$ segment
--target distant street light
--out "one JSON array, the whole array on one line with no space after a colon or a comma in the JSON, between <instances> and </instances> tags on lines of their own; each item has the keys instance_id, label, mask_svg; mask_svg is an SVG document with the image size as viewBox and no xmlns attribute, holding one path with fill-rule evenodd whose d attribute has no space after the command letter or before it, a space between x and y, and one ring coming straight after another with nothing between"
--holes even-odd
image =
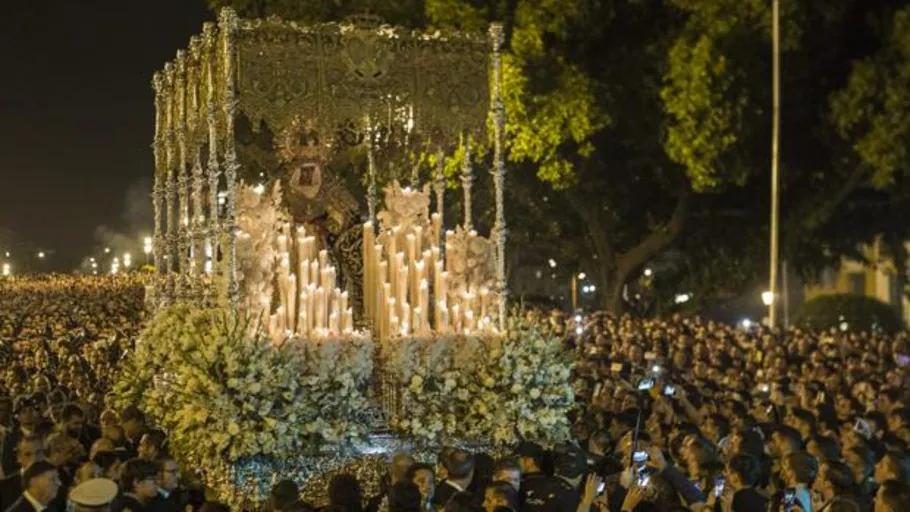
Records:
<instances>
[{"instance_id":1,"label":"distant street light","mask_svg":"<svg viewBox=\"0 0 910 512\"><path fill-rule=\"evenodd\" d=\"M652 276L653 272L651 268L645 268L643 273L644 275L644 276L648 277Z\"/></svg>"},{"instance_id":2,"label":"distant street light","mask_svg":"<svg viewBox=\"0 0 910 512\"><path fill-rule=\"evenodd\" d=\"M7 277L11 275L11 265L8 263L4 263L2 266L2 276Z\"/></svg>"},{"instance_id":3,"label":"distant street light","mask_svg":"<svg viewBox=\"0 0 910 512\"><path fill-rule=\"evenodd\" d=\"M761 298L764 305L769 307L773 305L774 303L775 296L774 292L770 291L766 291L761 293Z\"/></svg>"},{"instance_id":4,"label":"distant street light","mask_svg":"<svg viewBox=\"0 0 910 512\"><path fill-rule=\"evenodd\" d=\"M38 256L39 259L44 259L46 255L45 252L41 251L42 252L39 252L37 256Z\"/></svg>"},{"instance_id":5,"label":"distant street light","mask_svg":"<svg viewBox=\"0 0 910 512\"><path fill-rule=\"evenodd\" d=\"M582 272L578 274L578 278L579 280L583 280L586 279L587 276L586 275L584 272Z\"/></svg>"}]
</instances>

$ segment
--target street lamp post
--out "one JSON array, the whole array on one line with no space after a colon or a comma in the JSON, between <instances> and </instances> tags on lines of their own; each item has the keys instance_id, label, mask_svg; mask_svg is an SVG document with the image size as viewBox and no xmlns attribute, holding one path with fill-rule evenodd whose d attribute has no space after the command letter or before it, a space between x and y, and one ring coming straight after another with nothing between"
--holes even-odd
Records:
<instances>
[{"instance_id":1,"label":"street lamp post","mask_svg":"<svg viewBox=\"0 0 910 512\"><path fill-rule=\"evenodd\" d=\"M779 0L772 0L773 79L772 147L771 164L771 200L772 204L771 215L769 291L771 299L767 304L769 308L769 326L773 329L776 325L776 308L774 299L777 293L777 282L779 247L779 167L780 123L780 46L779 23Z\"/></svg>"}]
</instances>

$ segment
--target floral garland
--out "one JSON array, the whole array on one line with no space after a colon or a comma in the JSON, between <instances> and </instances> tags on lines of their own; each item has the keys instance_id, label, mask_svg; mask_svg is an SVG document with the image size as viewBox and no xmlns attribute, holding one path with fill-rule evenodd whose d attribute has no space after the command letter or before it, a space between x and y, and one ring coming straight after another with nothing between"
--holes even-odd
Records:
<instances>
[{"instance_id":1,"label":"floral garland","mask_svg":"<svg viewBox=\"0 0 910 512\"><path fill-rule=\"evenodd\" d=\"M514 319L504 336L483 337L444 335L435 337L395 339L385 349L385 369L396 383L401 416L392 413L394 426L402 435L430 444L462 439L484 440L495 445L514 444L521 440L532 440L548 445L568 439L570 433L567 415L574 402L574 395L569 382L572 360L562 353L560 339L543 334L535 323Z\"/></svg>"},{"instance_id":2,"label":"floral garland","mask_svg":"<svg viewBox=\"0 0 910 512\"><path fill-rule=\"evenodd\" d=\"M218 480L225 467L255 457L279 459L316 453L327 445L340 445L366 435L370 427L369 404L365 394L372 371L373 343L367 336L323 340L318 343L297 340L276 346L246 320L223 310L201 308L178 303L160 312L143 332L135 350L125 360L109 400L109 405L120 408L134 403L169 433L171 451L186 467L199 468L205 480ZM219 494L229 494L222 487Z\"/></svg>"}]
</instances>

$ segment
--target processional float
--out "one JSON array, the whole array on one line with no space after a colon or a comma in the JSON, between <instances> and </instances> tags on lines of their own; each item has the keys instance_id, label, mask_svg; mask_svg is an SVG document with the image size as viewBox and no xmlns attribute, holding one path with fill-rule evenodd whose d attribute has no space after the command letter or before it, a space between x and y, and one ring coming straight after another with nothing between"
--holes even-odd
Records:
<instances>
[{"instance_id":1,"label":"processional float","mask_svg":"<svg viewBox=\"0 0 910 512\"><path fill-rule=\"evenodd\" d=\"M492 25L487 40L453 32L425 34L382 25L367 16L340 23L304 25L278 20L241 20L230 10L224 10L217 26L211 23L153 79L156 109L154 207L154 259L163 278L150 294L156 306L179 300L226 304L263 314L270 329L276 333L323 332L352 328L353 316L382 338L438 329L503 329L506 299L504 252L506 233L503 199L504 167L503 145L504 113L501 88L501 26ZM252 297L237 252L245 236L238 221L245 213L237 199L245 187L268 196L280 182L281 203L288 211L274 228L275 285L267 289L271 296ZM495 217L490 239L477 234L472 223L472 142L492 141L492 179L495 192ZM446 156L462 154L463 222L454 230L443 230ZM421 188L421 180L430 182L435 192L435 212L429 214L429 183ZM490 246L491 275L478 263ZM355 194L365 188L365 209ZM387 188L381 202L378 192L381 183ZM485 134L488 120L493 134Z\"/></svg>"}]
</instances>

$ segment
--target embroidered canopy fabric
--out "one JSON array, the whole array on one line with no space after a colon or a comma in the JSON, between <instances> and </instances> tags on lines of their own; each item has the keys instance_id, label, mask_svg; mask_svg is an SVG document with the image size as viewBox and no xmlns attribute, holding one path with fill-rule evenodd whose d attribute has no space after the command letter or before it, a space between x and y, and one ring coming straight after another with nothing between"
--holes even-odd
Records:
<instances>
[{"instance_id":1,"label":"embroidered canopy fabric","mask_svg":"<svg viewBox=\"0 0 910 512\"><path fill-rule=\"evenodd\" d=\"M153 77L156 105L154 205L155 209L154 264L167 278L153 292L156 305L178 298L212 302L227 299L236 304L239 289L236 277L236 185L241 177L281 178L290 182L288 190L307 205L296 209L305 217L315 217L328 209L339 233L360 219L359 201L336 174L322 169L343 155L369 156L369 219L375 219L376 168L402 168L415 153L441 153L455 148L463 135L481 137L492 114L494 134L493 172L497 205L495 228L499 253L504 250L505 224L502 206L504 165L501 141L505 116L499 91L501 26L492 26L487 37L448 32L426 34L384 25L374 18L361 17L341 23L305 25L279 19L247 20L238 18L233 10L223 9L218 24L205 23L201 37L192 37L187 51L178 51L176 59ZM504 288L504 262L500 253L497 271Z\"/></svg>"}]
</instances>

